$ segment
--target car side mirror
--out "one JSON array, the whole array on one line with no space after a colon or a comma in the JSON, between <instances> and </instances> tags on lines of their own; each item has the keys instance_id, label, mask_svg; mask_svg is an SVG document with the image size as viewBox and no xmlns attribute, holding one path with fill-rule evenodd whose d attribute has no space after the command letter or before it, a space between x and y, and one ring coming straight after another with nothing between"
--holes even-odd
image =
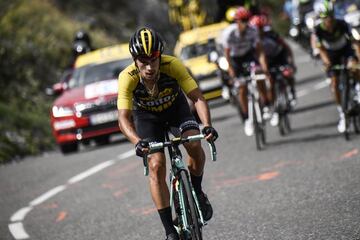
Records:
<instances>
[{"instance_id":1,"label":"car side mirror","mask_svg":"<svg viewBox=\"0 0 360 240\"><path fill-rule=\"evenodd\" d=\"M63 82L60 82L55 84L50 88L46 88L45 91L46 95L51 96L55 96L53 95L57 96L60 95L65 91L66 87L67 84Z\"/></svg>"}]
</instances>

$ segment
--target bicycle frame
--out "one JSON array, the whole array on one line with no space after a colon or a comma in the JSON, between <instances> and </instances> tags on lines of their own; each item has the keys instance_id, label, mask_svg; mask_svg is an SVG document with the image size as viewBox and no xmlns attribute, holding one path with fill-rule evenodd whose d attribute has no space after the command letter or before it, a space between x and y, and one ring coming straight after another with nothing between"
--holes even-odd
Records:
<instances>
[{"instance_id":1,"label":"bicycle frame","mask_svg":"<svg viewBox=\"0 0 360 240\"><path fill-rule=\"evenodd\" d=\"M350 140L350 130L351 120L353 120L354 127L356 133L360 133L360 112L356 111L352 111L356 108L359 108L359 102L353 98L357 95L355 87L356 87L356 82L354 78L353 72L349 70L349 68L346 64L343 58L343 64L335 65L331 69L340 71L338 75L339 79L339 90L341 93L341 104L345 117L346 131L345 129L344 135L346 140ZM353 65L354 69L359 69L359 65L355 66Z\"/></svg>"},{"instance_id":2,"label":"bicycle frame","mask_svg":"<svg viewBox=\"0 0 360 240\"><path fill-rule=\"evenodd\" d=\"M178 215L180 223L180 228L182 233L186 236L191 236L190 222L186 213L187 211L186 203L185 203L187 196L184 195L183 189L186 187L181 184L186 184L180 180L181 171L185 173L187 179L189 180L188 171L184 163L181 152L178 146L187 142L198 141L206 137L202 134L190 136L184 138L178 137L170 140L168 132L166 132L165 137L165 142L154 142L150 143L149 148L149 153L155 150L159 149L168 148L170 159L171 164L169 177L170 183L170 207L175 210ZM191 181L187 181L190 183L191 195L194 200L196 208L197 215L199 216L198 220L198 224L200 224L200 228L206 224L205 220L204 220L196 194L190 182ZM208 142L211 152L211 157L213 161L216 161L216 150L215 146L213 142ZM143 158L144 166L144 175L148 175L149 172L148 167L147 154L145 154ZM175 206L175 200L177 200L179 206ZM177 194L178 198L174 199L174 194Z\"/></svg>"}]
</instances>

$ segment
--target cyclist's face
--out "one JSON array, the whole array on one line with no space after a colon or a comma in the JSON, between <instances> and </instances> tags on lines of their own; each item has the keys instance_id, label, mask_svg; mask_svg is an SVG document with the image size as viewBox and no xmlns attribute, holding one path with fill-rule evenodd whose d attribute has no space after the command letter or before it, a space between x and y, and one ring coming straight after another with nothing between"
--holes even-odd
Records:
<instances>
[{"instance_id":1,"label":"cyclist's face","mask_svg":"<svg viewBox=\"0 0 360 240\"><path fill-rule=\"evenodd\" d=\"M246 20L238 20L236 21L238 26L238 27L240 31L241 32L245 31L246 27L247 27L248 21Z\"/></svg>"},{"instance_id":2,"label":"cyclist's face","mask_svg":"<svg viewBox=\"0 0 360 240\"><path fill-rule=\"evenodd\" d=\"M333 25L333 18L329 16L324 18L323 17L323 21L325 28L329 30L330 29L332 29Z\"/></svg>"},{"instance_id":3,"label":"cyclist's face","mask_svg":"<svg viewBox=\"0 0 360 240\"><path fill-rule=\"evenodd\" d=\"M135 61L138 68L140 72L141 77L145 80L150 80L148 81L155 80L158 75L160 62L160 57L155 57L151 58L147 57L137 57Z\"/></svg>"}]
</instances>

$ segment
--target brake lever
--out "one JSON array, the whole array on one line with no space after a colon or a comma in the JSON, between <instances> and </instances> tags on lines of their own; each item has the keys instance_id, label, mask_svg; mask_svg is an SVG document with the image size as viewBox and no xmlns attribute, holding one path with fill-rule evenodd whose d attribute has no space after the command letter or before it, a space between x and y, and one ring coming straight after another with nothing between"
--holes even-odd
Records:
<instances>
[{"instance_id":1,"label":"brake lever","mask_svg":"<svg viewBox=\"0 0 360 240\"><path fill-rule=\"evenodd\" d=\"M213 141L208 141L209 146L211 153L211 157L212 161L216 161L217 159L217 154L216 147Z\"/></svg>"},{"instance_id":2,"label":"brake lever","mask_svg":"<svg viewBox=\"0 0 360 240\"><path fill-rule=\"evenodd\" d=\"M148 165L148 153L144 153L143 158L144 171L144 175L147 176L148 176L149 172Z\"/></svg>"}]
</instances>

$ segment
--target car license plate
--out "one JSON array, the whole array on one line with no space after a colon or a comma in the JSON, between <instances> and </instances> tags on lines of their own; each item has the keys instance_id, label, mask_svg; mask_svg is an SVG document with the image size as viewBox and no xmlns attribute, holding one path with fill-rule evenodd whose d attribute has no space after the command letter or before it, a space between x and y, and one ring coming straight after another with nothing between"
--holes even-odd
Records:
<instances>
[{"instance_id":1,"label":"car license plate","mask_svg":"<svg viewBox=\"0 0 360 240\"><path fill-rule=\"evenodd\" d=\"M118 112L117 110L115 111L108 112L96 114L90 116L90 122L92 125L96 125L105 123L115 121L118 119Z\"/></svg>"}]
</instances>

